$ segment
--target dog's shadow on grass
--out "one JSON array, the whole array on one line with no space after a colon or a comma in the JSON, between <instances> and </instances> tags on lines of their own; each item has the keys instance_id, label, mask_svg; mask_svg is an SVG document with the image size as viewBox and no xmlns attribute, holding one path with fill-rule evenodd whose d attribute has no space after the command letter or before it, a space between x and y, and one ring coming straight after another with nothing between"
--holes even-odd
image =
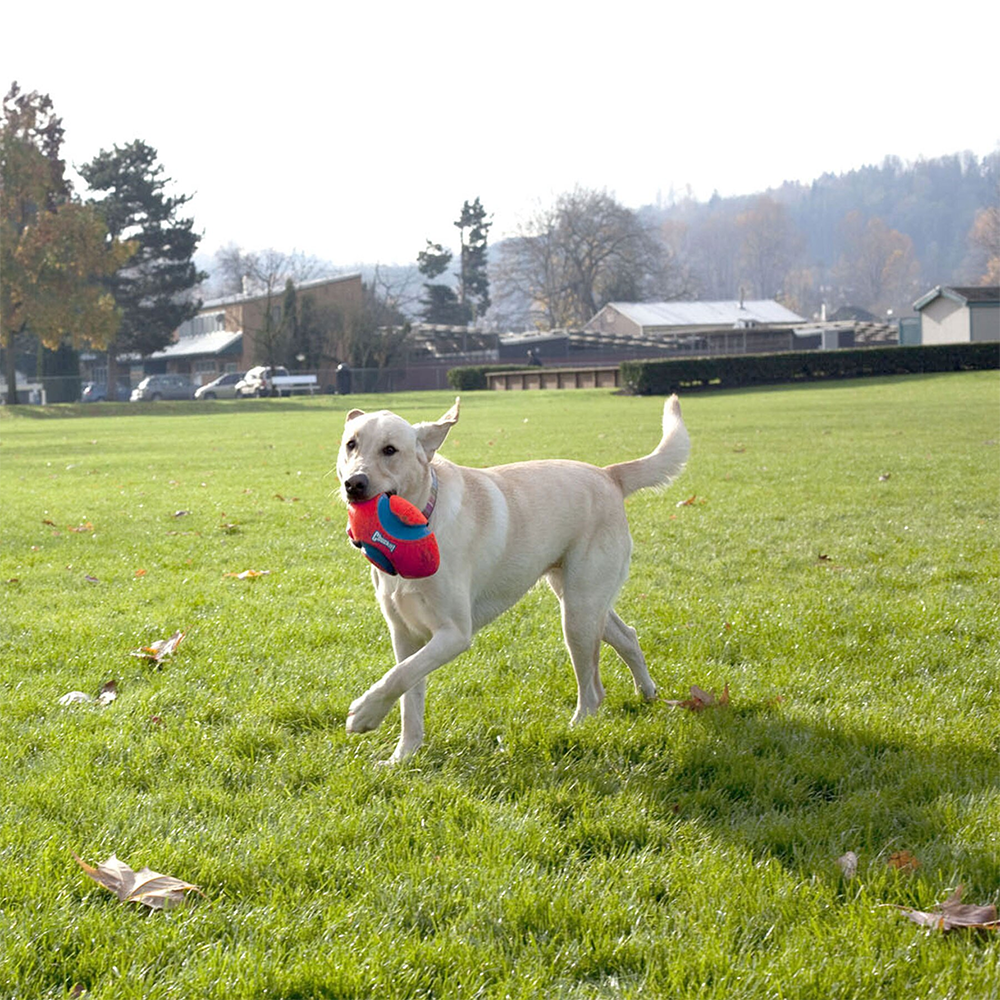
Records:
<instances>
[{"instance_id":1,"label":"dog's shadow on grass","mask_svg":"<svg viewBox=\"0 0 1000 1000\"><path fill-rule=\"evenodd\" d=\"M653 710L678 712L671 734L685 727L680 739L655 746L638 735L609 740L609 731L566 730L550 739L548 759L539 762L533 775L524 759L539 747L526 747L517 762L505 766L502 755L494 755L494 764L467 774L465 779L495 793L504 786L504 770L512 782L504 797L515 802L530 789L549 788L564 824L578 800L581 809L602 810L621 830L621 844L609 843L611 849L642 847L642 831L693 821L722 840L742 845L756 857L776 859L791 870L816 873L818 859L826 859L830 875L837 874L835 859L849 850L884 865L895 851L909 851L926 871L989 887L1000 881L1000 856L990 844L984 815L997 788L998 754L987 745L965 746L944 735L929 746L886 738L865 730L797 719L777 706L761 704L690 713L657 706ZM637 802L644 822L634 821Z\"/></svg>"}]
</instances>

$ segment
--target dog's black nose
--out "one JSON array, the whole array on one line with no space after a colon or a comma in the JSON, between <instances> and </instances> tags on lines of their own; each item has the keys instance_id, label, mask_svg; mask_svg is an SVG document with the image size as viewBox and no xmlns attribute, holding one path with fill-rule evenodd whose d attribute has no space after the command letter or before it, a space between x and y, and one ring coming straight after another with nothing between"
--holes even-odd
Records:
<instances>
[{"instance_id":1,"label":"dog's black nose","mask_svg":"<svg viewBox=\"0 0 1000 1000\"><path fill-rule=\"evenodd\" d=\"M367 476L363 474L357 474L348 478L344 483L344 487L348 497L352 500L361 500L365 498L369 487L369 480Z\"/></svg>"}]
</instances>

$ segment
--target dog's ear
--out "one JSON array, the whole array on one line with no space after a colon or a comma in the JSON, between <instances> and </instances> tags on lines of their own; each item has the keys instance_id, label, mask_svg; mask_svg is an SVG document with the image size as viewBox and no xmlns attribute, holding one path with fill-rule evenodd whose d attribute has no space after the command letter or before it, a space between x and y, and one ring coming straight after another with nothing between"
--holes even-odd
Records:
<instances>
[{"instance_id":1,"label":"dog's ear","mask_svg":"<svg viewBox=\"0 0 1000 1000\"><path fill-rule=\"evenodd\" d=\"M347 415L345 420L345 424L358 417L364 414L365 411L358 409L352 409Z\"/></svg>"},{"instance_id":2,"label":"dog's ear","mask_svg":"<svg viewBox=\"0 0 1000 1000\"><path fill-rule=\"evenodd\" d=\"M429 461L442 445L451 427L459 420L460 397L456 397L454 405L437 422L425 422L414 425L419 442Z\"/></svg>"}]
</instances>

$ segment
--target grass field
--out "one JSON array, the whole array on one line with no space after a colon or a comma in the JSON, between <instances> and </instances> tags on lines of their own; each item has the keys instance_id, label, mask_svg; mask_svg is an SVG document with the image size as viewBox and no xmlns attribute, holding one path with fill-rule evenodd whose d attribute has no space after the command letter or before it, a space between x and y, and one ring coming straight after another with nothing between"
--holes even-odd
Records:
<instances>
[{"instance_id":1,"label":"grass field","mask_svg":"<svg viewBox=\"0 0 1000 1000\"><path fill-rule=\"evenodd\" d=\"M690 466L669 493L642 493L628 501L636 556L618 611L636 627L664 699L685 697L691 684L730 692L731 706L698 713L638 701L625 668L605 653L606 701L598 717L570 730L575 688L552 596L542 587L479 635L470 653L430 678L425 748L396 769L374 767L396 743L398 712L373 735L346 736L346 706L390 665L389 639L369 588L367 564L347 542L332 471L345 409L389 405L411 419L436 418L452 401L446 394L38 410L0 414L0 656L0 997L191 998L818 998L1000 998L1000 934L928 933L883 903L929 908L963 883L967 902L1000 903L1000 384L997 373L970 373L695 396L682 400L693 443ZM657 442L662 400L583 392L468 395L443 455L471 466L552 455L606 463L644 454ZM197 883L207 896L165 913L119 902L76 867L71 851L94 864L110 855ZM128 654L179 629L186 639L159 667ZM96 692L114 678L119 697L107 707L58 704L67 691ZM849 850L860 859L852 879L836 863ZM248 569L271 572L251 580L226 576Z\"/></svg>"}]
</instances>

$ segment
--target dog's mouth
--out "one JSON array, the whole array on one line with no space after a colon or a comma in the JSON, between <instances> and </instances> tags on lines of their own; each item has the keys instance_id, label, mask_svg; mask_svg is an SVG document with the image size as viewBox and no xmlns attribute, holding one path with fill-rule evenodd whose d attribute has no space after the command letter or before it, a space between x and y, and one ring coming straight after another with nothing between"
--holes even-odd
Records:
<instances>
[{"instance_id":1,"label":"dog's mouth","mask_svg":"<svg viewBox=\"0 0 1000 1000\"><path fill-rule=\"evenodd\" d=\"M369 489L353 492L342 486L342 494L346 502L350 504L356 504L365 503L380 494ZM381 492L387 496L393 496L397 495L398 491L394 489L387 489Z\"/></svg>"}]
</instances>

